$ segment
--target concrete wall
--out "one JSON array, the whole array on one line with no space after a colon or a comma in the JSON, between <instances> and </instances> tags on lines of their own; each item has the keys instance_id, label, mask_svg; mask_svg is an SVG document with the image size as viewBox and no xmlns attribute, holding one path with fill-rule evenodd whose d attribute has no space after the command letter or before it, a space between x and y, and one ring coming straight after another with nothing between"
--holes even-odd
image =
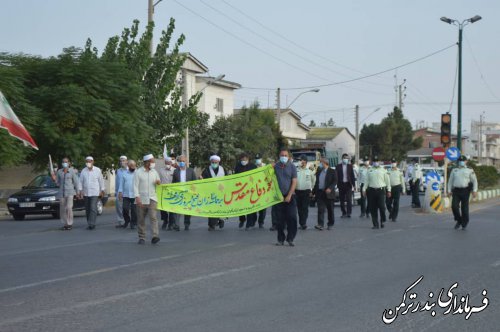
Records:
<instances>
[{"instance_id":1,"label":"concrete wall","mask_svg":"<svg viewBox=\"0 0 500 332\"><path fill-rule=\"evenodd\" d=\"M234 105L234 91L233 89L216 85L211 85L206 87L206 82L198 82L196 85L197 92L204 88L203 95L198 105L200 111L209 114L210 118L209 123L211 126L217 117L220 116L228 117L227 116L233 115ZM216 107L217 103L217 98L223 99L223 108L222 112L219 112Z\"/></svg>"}]
</instances>

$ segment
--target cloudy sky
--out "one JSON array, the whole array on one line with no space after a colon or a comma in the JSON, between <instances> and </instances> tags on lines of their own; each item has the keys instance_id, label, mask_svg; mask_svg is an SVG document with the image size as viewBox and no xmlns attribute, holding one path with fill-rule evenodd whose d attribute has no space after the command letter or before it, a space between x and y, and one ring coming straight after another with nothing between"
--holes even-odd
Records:
<instances>
[{"instance_id":1,"label":"cloudy sky","mask_svg":"<svg viewBox=\"0 0 500 332\"><path fill-rule=\"evenodd\" d=\"M478 14L484 19L465 27L463 49L463 105L464 129L469 130L471 120L478 120L483 111L487 121L500 121L500 2L493 0L430 0L410 1L374 0L344 1L318 0L299 1L295 0L164 0L155 7L156 38L172 16L176 21L176 34L184 33L187 39L183 47L208 66L211 75L225 74L227 79L241 84L244 88L236 92L236 106L248 105L256 99L265 107L275 107L276 87L282 88L282 107L286 106L300 93L321 85L320 93L305 93L292 106L307 125L312 118L318 123L333 118L337 125L354 128L353 107L358 103L361 111L360 120L376 123L388 113L396 102L395 85L405 83L404 112L414 126L418 122L430 125L441 120L439 114L451 110L455 123L457 95L453 93L456 77L458 28L439 21L442 15L462 21ZM89 36L101 51L109 37L118 34L135 19L147 22L147 0L18 0L2 1L0 15L0 51L48 56L57 55L66 46L83 46ZM346 83L342 82L386 71L382 74ZM419 60L396 70L389 69Z\"/></svg>"}]
</instances>

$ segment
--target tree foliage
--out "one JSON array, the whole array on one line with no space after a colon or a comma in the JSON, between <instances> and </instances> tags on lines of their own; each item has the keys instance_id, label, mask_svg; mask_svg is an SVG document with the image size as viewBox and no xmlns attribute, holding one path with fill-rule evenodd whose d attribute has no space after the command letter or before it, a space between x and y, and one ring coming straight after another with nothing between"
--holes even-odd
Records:
<instances>
[{"instance_id":1,"label":"tree foliage","mask_svg":"<svg viewBox=\"0 0 500 332\"><path fill-rule=\"evenodd\" d=\"M389 113L387 117L383 119L380 124L376 124L364 125L361 131L360 136L361 155L376 155L383 160L388 160L392 158L399 160L406 159L407 151L421 147L422 142L422 138L414 139L411 124L404 116L403 111L394 106L393 112Z\"/></svg>"}]
</instances>

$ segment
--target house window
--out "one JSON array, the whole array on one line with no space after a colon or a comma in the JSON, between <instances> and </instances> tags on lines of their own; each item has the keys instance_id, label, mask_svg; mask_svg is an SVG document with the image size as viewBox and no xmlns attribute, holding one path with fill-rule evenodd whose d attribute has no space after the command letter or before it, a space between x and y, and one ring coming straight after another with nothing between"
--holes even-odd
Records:
<instances>
[{"instance_id":1,"label":"house window","mask_svg":"<svg viewBox=\"0 0 500 332\"><path fill-rule=\"evenodd\" d=\"M217 112L222 113L223 113L223 99L221 98L216 98L216 103L215 108Z\"/></svg>"}]
</instances>

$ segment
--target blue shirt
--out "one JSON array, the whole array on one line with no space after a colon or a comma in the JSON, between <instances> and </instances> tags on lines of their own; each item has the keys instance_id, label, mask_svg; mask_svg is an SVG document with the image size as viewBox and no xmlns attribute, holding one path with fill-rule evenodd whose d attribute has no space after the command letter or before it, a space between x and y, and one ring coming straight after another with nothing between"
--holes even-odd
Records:
<instances>
[{"instance_id":1,"label":"blue shirt","mask_svg":"<svg viewBox=\"0 0 500 332\"><path fill-rule=\"evenodd\" d=\"M122 181L123 176L128 170L123 168L119 168L116 172L115 181L115 193L116 193L120 192L118 191L120 184Z\"/></svg>"},{"instance_id":2,"label":"blue shirt","mask_svg":"<svg viewBox=\"0 0 500 332\"><path fill-rule=\"evenodd\" d=\"M324 190L325 188L325 183L327 170L326 168L322 170L319 176L319 180L318 189L320 190Z\"/></svg>"},{"instance_id":3,"label":"blue shirt","mask_svg":"<svg viewBox=\"0 0 500 332\"><path fill-rule=\"evenodd\" d=\"M123 197L131 198L135 198L134 191L134 176L135 172L130 172L129 170L125 170L127 171L122 172L121 178L121 182L119 183L118 192L123 194Z\"/></svg>"},{"instance_id":4,"label":"blue shirt","mask_svg":"<svg viewBox=\"0 0 500 332\"><path fill-rule=\"evenodd\" d=\"M285 165L280 162L276 163L274 167L275 172L278 182L281 193L285 196L287 195L290 189L292 183L292 179L297 178L297 171L295 167L292 162L288 161Z\"/></svg>"}]
</instances>

